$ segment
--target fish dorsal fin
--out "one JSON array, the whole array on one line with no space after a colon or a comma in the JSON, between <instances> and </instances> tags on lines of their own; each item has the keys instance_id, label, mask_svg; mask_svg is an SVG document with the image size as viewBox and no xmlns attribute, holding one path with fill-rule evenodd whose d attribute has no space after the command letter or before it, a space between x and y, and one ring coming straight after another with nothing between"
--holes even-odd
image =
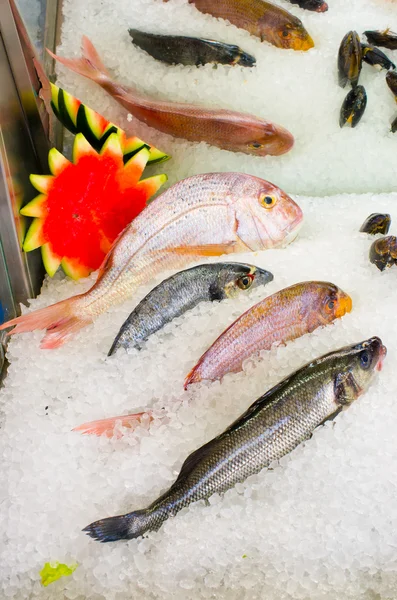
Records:
<instances>
[{"instance_id":1,"label":"fish dorsal fin","mask_svg":"<svg viewBox=\"0 0 397 600\"><path fill-rule=\"evenodd\" d=\"M274 394L279 391L284 387L288 386L295 374L289 376L274 386L266 392L259 398L239 417L225 430L225 434L238 429L244 425L253 415L266 407L271 405L274 399Z\"/></svg>"},{"instance_id":2,"label":"fish dorsal fin","mask_svg":"<svg viewBox=\"0 0 397 600\"><path fill-rule=\"evenodd\" d=\"M180 472L172 488L186 478L197 465L200 462L208 456L214 447L218 442L222 438L223 438L226 432L221 434L212 440L191 453L186 459L182 465Z\"/></svg>"}]
</instances>

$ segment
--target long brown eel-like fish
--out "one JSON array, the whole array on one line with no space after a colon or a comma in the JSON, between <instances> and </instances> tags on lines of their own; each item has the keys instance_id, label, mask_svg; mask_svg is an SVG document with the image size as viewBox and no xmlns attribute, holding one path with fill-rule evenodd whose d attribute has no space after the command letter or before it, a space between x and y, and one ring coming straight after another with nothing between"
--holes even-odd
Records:
<instances>
[{"instance_id":1,"label":"long brown eel-like fish","mask_svg":"<svg viewBox=\"0 0 397 600\"><path fill-rule=\"evenodd\" d=\"M290 150L294 142L293 136L284 128L252 115L228 110L204 108L190 104L158 100L139 92L135 89L117 83L112 80L93 45L85 35L82 41L82 59L69 59L57 56L48 51L51 56L72 70L96 82L139 120L154 128L177 138L181 138L196 142L206 142L214 146L227 150L260 156L284 154Z\"/></svg>"}]
</instances>

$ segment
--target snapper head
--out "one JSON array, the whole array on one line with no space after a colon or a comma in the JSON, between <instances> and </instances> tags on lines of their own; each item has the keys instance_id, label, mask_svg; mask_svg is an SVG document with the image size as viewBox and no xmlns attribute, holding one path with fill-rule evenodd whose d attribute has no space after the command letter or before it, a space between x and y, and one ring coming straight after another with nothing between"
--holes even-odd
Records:
<instances>
[{"instance_id":1,"label":"snapper head","mask_svg":"<svg viewBox=\"0 0 397 600\"><path fill-rule=\"evenodd\" d=\"M295 239L302 224L303 216L302 210L288 195L275 185L259 178L252 177L248 180L242 180L241 189L239 199L236 203L237 235L250 250L255 251L285 246Z\"/></svg>"}]
</instances>

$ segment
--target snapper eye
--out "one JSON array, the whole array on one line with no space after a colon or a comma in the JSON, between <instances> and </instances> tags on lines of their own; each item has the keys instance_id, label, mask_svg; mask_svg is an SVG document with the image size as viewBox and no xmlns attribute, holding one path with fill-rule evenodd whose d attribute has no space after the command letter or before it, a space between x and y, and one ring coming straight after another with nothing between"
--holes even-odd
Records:
<instances>
[{"instance_id":1,"label":"snapper eye","mask_svg":"<svg viewBox=\"0 0 397 600\"><path fill-rule=\"evenodd\" d=\"M332 300L330 300L327 304L327 306L329 310L333 310L335 306L335 302Z\"/></svg>"},{"instance_id":2,"label":"snapper eye","mask_svg":"<svg viewBox=\"0 0 397 600\"><path fill-rule=\"evenodd\" d=\"M237 280L237 285L239 288L244 290L249 288L252 284L254 279L254 277L251 273L242 277Z\"/></svg>"},{"instance_id":3,"label":"snapper eye","mask_svg":"<svg viewBox=\"0 0 397 600\"><path fill-rule=\"evenodd\" d=\"M283 38L285 39L289 39L291 37L291 33L287 30L286 29L281 32Z\"/></svg>"},{"instance_id":4,"label":"snapper eye","mask_svg":"<svg viewBox=\"0 0 397 600\"><path fill-rule=\"evenodd\" d=\"M363 351L360 357L360 362L361 366L363 369L367 369L370 365L370 357L368 351Z\"/></svg>"},{"instance_id":5,"label":"snapper eye","mask_svg":"<svg viewBox=\"0 0 397 600\"><path fill-rule=\"evenodd\" d=\"M261 149L263 146L264 145L258 142L254 142L249 144L249 148L254 149Z\"/></svg>"},{"instance_id":6,"label":"snapper eye","mask_svg":"<svg viewBox=\"0 0 397 600\"><path fill-rule=\"evenodd\" d=\"M273 207L276 203L277 202L277 198L263 193L263 194L260 195L260 200L259 198L260 203L264 208L269 209Z\"/></svg>"}]
</instances>

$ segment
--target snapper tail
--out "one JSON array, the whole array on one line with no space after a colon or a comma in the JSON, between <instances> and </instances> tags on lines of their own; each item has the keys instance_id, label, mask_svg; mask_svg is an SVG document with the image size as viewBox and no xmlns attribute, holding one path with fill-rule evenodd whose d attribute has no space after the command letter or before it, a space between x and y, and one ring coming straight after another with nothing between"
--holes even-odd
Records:
<instances>
[{"instance_id":1,"label":"snapper tail","mask_svg":"<svg viewBox=\"0 0 397 600\"><path fill-rule=\"evenodd\" d=\"M33 331L38 329L47 330L46 334L41 342L40 347L44 349L53 349L61 346L67 341L78 331L91 322L91 319L83 318L77 313L78 301L78 296L76 296L57 303L45 308L37 310L25 315L20 316L5 323L0 326L0 331L15 325L13 330L7 333L10 335Z\"/></svg>"},{"instance_id":2,"label":"snapper tail","mask_svg":"<svg viewBox=\"0 0 397 600\"><path fill-rule=\"evenodd\" d=\"M119 423L124 427L128 428L132 428L142 422L145 415L149 416L149 422L153 420L150 412L142 412L139 413L114 417L85 423L74 428L72 431L76 431L84 434L100 436L104 434L109 438L114 437L118 439L122 438L124 434L120 431L115 432L116 425Z\"/></svg>"},{"instance_id":3,"label":"snapper tail","mask_svg":"<svg viewBox=\"0 0 397 600\"><path fill-rule=\"evenodd\" d=\"M58 56L53 53L48 49L47 50L51 57L72 70L77 73L92 80L101 85L106 82L110 82L111 79L99 55L91 41L86 36L82 36L82 57L78 59L70 59Z\"/></svg>"},{"instance_id":4,"label":"snapper tail","mask_svg":"<svg viewBox=\"0 0 397 600\"><path fill-rule=\"evenodd\" d=\"M107 518L94 522L83 529L89 536L101 542L112 542L124 539L131 539L139 537L148 531L159 528L158 525L152 521L156 521L154 512L149 509L145 509L129 513L124 515Z\"/></svg>"}]
</instances>

